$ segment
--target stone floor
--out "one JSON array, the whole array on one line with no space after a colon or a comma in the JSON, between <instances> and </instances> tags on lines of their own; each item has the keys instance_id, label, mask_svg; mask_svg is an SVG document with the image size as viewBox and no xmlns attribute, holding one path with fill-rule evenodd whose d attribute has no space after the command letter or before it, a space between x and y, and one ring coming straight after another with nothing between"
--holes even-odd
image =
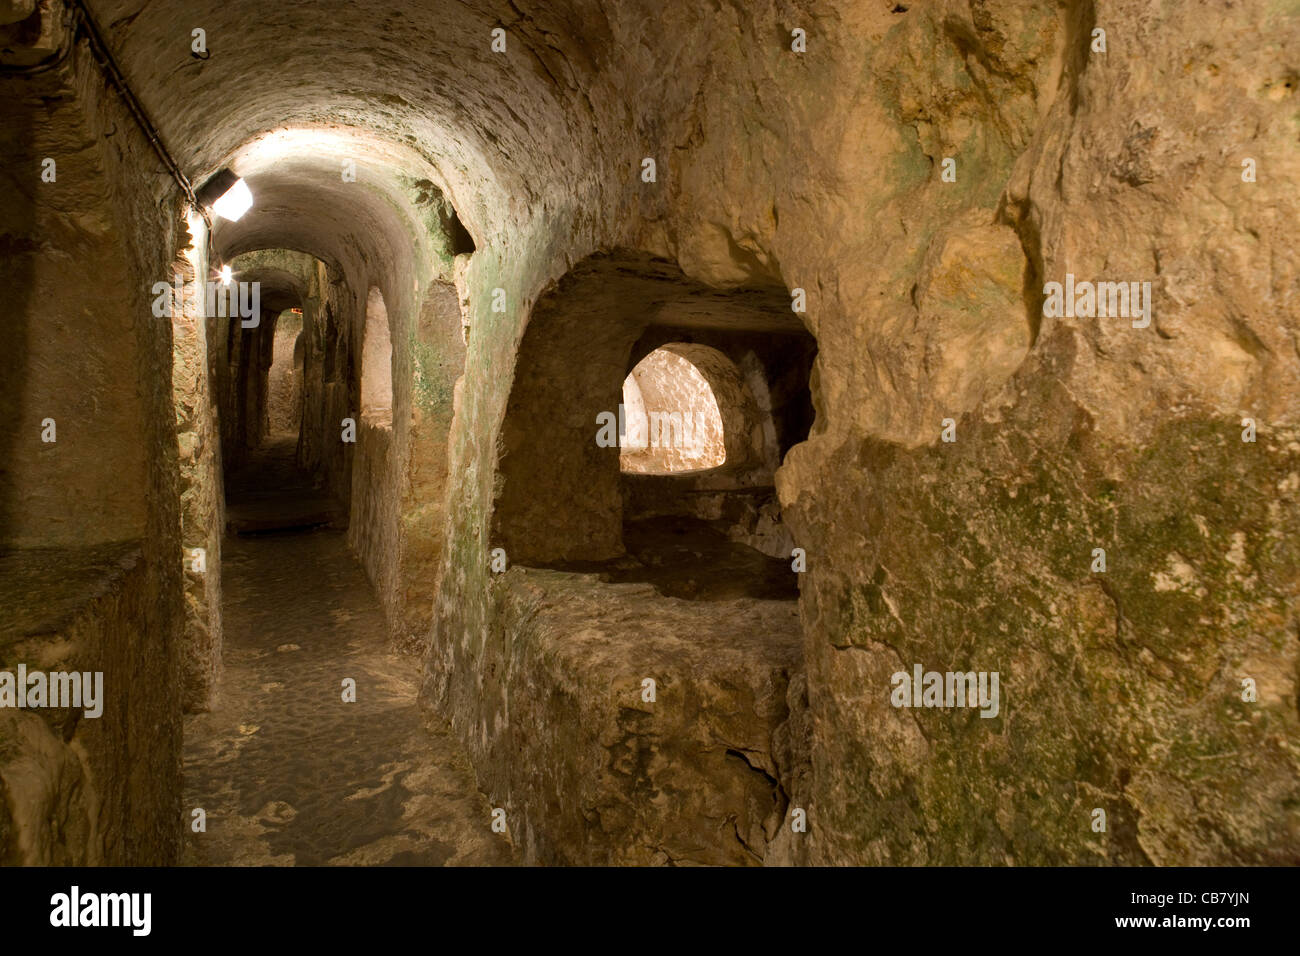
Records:
<instances>
[{"instance_id":1,"label":"stone floor","mask_svg":"<svg viewBox=\"0 0 1300 956\"><path fill-rule=\"evenodd\" d=\"M310 476L295 464L296 434L277 434L269 437L226 477L226 528L229 533L239 534L330 526L338 528L347 527L347 509L322 489L322 482Z\"/></svg>"},{"instance_id":2,"label":"stone floor","mask_svg":"<svg viewBox=\"0 0 1300 956\"><path fill-rule=\"evenodd\" d=\"M418 662L388 653L380 608L341 531L320 530L227 538L223 547L225 586L225 671L217 710L185 718L185 818L198 806L206 810L206 833L186 832L185 862L192 865L481 865L514 863L517 857L505 837L491 832L491 810L462 751L445 727L425 728L417 706ZM356 680L356 703L342 702L344 678Z\"/></svg>"}]
</instances>

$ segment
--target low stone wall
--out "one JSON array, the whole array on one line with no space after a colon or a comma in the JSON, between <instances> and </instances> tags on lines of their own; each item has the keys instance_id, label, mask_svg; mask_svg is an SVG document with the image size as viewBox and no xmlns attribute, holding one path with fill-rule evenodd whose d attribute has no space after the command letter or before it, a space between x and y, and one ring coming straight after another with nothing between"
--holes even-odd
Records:
<instances>
[{"instance_id":1,"label":"low stone wall","mask_svg":"<svg viewBox=\"0 0 1300 956\"><path fill-rule=\"evenodd\" d=\"M647 584L604 585L593 576L516 567L494 581L492 626L479 649L478 714L453 714L494 807L505 808L510 833L528 861L555 864L692 864L739 865L784 862L789 850L771 851L778 832L789 831L790 809L808 778L802 639L795 602L770 601L695 602L664 598ZM646 700L644 680L654 680L654 701Z\"/></svg>"},{"instance_id":2,"label":"low stone wall","mask_svg":"<svg viewBox=\"0 0 1300 956\"><path fill-rule=\"evenodd\" d=\"M150 596L145 560L137 542L76 550L44 549L11 552L0 558L0 594L25 594L22 604L5 599L4 606L28 609L7 621L0 639L0 670L14 672L23 663L29 672L103 672L102 715L86 718L84 709L0 709L0 863L30 865L120 865L165 864L175 861L181 830L179 782L181 722L178 675L173 656L140 645L141 622L148 620Z\"/></svg>"}]
</instances>

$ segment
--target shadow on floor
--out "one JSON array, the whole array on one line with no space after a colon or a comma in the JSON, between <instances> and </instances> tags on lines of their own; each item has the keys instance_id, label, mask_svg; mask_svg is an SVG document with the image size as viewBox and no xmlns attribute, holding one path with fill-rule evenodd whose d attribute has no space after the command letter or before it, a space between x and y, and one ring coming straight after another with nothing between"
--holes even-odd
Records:
<instances>
[{"instance_id":1,"label":"shadow on floor","mask_svg":"<svg viewBox=\"0 0 1300 956\"><path fill-rule=\"evenodd\" d=\"M347 509L324 490L322 483L296 464L296 436L280 435L269 438L226 476L226 528L228 533L247 534L325 527L347 528Z\"/></svg>"},{"instance_id":2,"label":"shadow on floor","mask_svg":"<svg viewBox=\"0 0 1300 956\"><path fill-rule=\"evenodd\" d=\"M661 517L625 523L624 543L628 553L624 557L604 562L571 562L543 565L554 570L596 574L607 583L649 583L665 596L692 600L723 601L747 598L774 600L798 600L797 574L792 571L789 559L775 558L732 540L705 521L681 517Z\"/></svg>"}]
</instances>

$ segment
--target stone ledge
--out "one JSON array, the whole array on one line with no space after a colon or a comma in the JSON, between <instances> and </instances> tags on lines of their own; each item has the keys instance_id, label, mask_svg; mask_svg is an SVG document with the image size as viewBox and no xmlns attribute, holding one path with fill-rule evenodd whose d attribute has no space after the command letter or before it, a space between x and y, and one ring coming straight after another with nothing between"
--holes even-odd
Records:
<instances>
[{"instance_id":1,"label":"stone ledge","mask_svg":"<svg viewBox=\"0 0 1300 956\"><path fill-rule=\"evenodd\" d=\"M529 861L547 863L756 865L765 861L767 849L785 820L790 794L808 749L790 742L792 707L802 708L803 666L802 636L796 602L753 600L697 602L665 597L646 584L605 584L592 575L515 567L494 586L494 630L484 648L479 726L471 736L481 778L496 803L506 802L514 836ZM655 679L656 701L642 701L642 680Z\"/></svg>"},{"instance_id":2,"label":"stone ledge","mask_svg":"<svg viewBox=\"0 0 1300 956\"><path fill-rule=\"evenodd\" d=\"M31 670L104 672L102 716L90 720L78 709L0 710L0 863L30 865L92 865L125 863L138 825L130 819L129 808L142 803L142 793L158 785L133 771L137 747L145 747L159 727L146 709L131 710L130 698L150 683L161 685L175 678L159 662L139 659L131 650L149 599L141 542L130 541L72 549L37 549L10 551L0 555L0 601L11 613L0 636L0 669L14 669L21 662Z\"/></svg>"},{"instance_id":3,"label":"stone ledge","mask_svg":"<svg viewBox=\"0 0 1300 956\"><path fill-rule=\"evenodd\" d=\"M27 638L64 633L101 598L120 587L122 579L142 560L142 549L140 541L126 541L75 548L38 548L11 550L0 553L0 607L7 609L0 627L0 663L6 662L8 647Z\"/></svg>"}]
</instances>

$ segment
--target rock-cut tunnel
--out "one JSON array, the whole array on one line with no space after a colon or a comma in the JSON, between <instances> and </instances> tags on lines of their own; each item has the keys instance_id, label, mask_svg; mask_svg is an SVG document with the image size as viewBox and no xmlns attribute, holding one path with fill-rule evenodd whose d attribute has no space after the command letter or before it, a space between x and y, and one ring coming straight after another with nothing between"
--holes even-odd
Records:
<instances>
[{"instance_id":1,"label":"rock-cut tunnel","mask_svg":"<svg viewBox=\"0 0 1300 956\"><path fill-rule=\"evenodd\" d=\"M222 0L9 0L0 3L0 276L7 312L0 341L0 860L9 864L1259 864L1300 860L1300 298L1300 161L1294 123L1300 20L1288 4L1154 5L1107 0L696 2L689 0Z\"/></svg>"}]
</instances>

